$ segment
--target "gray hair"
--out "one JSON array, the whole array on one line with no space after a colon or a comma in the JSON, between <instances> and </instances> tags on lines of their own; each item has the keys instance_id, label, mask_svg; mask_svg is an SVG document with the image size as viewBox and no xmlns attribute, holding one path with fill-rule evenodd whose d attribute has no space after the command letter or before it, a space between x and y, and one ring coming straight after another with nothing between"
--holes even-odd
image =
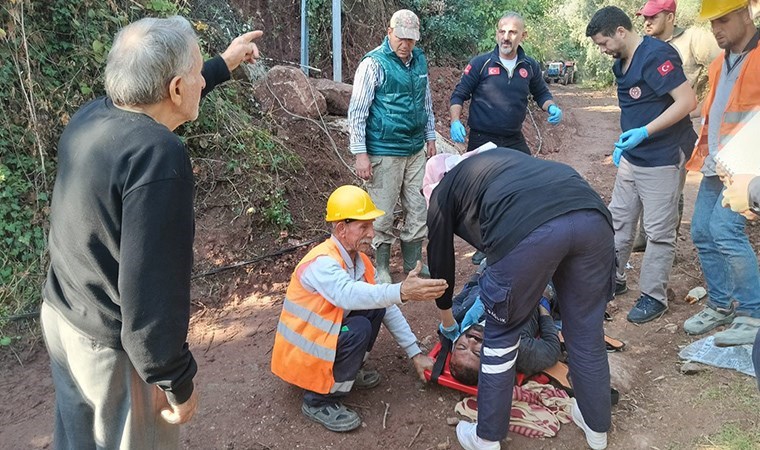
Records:
<instances>
[{"instance_id":1,"label":"gray hair","mask_svg":"<svg viewBox=\"0 0 760 450\"><path fill-rule=\"evenodd\" d=\"M118 32L108 56L105 72L105 88L108 95L117 105L148 105L158 103L167 97L169 84L174 77L187 74L192 69L194 53L192 45L197 43L197 38L189 21L182 16L175 16L164 19L145 18L128 25Z\"/></svg>"},{"instance_id":2,"label":"gray hair","mask_svg":"<svg viewBox=\"0 0 760 450\"><path fill-rule=\"evenodd\" d=\"M525 27L525 21L523 17L518 13L513 11L508 11L502 15L497 23L497 24L502 22L504 20L511 19L515 19L519 20L522 24L524 29Z\"/></svg>"}]
</instances>

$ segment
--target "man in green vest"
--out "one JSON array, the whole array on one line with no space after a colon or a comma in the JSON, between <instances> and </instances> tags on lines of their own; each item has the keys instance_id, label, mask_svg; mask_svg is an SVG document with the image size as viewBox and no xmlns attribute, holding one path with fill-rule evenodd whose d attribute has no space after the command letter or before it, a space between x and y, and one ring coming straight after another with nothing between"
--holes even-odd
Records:
<instances>
[{"instance_id":1,"label":"man in green vest","mask_svg":"<svg viewBox=\"0 0 760 450\"><path fill-rule=\"evenodd\" d=\"M386 37L380 46L367 53L357 68L348 113L351 153L356 156L355 167L357 176L366 181L367 191L379 209L392 212L400 199L404 221L399 236L401 243L404 272L410 272L421 258L422 242L427 233L426 220L427 209L421 190L426 158L436 154L435 137L435 123L429 86L427 62L423 52L414 46L419 39L419 18L410 10L398 10L391 18ZM393 232L394 216L389 213L375 220L373 245L376 250L377 283L391 283L390 264L391 245L395 239ZM426 265L421 274L427 275Z\"/></svg>"}]
</instances>

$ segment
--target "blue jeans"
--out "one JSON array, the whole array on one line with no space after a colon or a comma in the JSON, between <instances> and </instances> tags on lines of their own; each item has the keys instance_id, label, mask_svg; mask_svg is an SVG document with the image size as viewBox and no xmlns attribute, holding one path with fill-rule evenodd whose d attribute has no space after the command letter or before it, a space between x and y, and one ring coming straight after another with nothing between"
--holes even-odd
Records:
<instances>
[{"instance_id":1,"label":"blue jeans","mask_svg":"<svg viewBox=\"0 0 760 450\"><path fill-rule=\"evenodd\" d=\"M708 306L717 309L730 309L732 301L737 301L736 314L760 319L760 275L757 258L745 232L746 218L721 205L723 185L718 176L707 176L702 179L695 204L691 227L692 239L697 249L709 295Z\"/></svg>"}]
</instances>

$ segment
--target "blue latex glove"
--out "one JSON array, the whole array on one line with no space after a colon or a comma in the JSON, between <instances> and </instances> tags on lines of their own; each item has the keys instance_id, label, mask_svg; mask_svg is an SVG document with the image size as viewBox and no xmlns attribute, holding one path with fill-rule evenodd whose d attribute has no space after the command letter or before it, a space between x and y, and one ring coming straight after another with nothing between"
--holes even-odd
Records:
<instances>
[{"instance_id":1,"label":"blue latex glove","mask_svg":"<svg viewBox=\"0 0 760 450\"><path fill-rule=\"evenodd\" d=\"M458 120L452 122L450 129L450 135L453 141L459 143L464 143L465 141L466 132L465 128L462 123Z\"/></svg>"},{"instance_id":2,"label":"blue latex glove","mask_svg":"<svg viewBox=\"0 0 760 450\"><path fill-rule=\"evenodd\" d=\"M639 128L635 128L624 132L620 135L619 139L615 144L616 149L620 149L621 151L625 151L630 150L634 148L647 138L649 137L646 127L641 127Z\"/></svg>"},{"instance_id":3,"label":"blue latex glove","mask_svg":"<svg viewBox=\"0 0 760 450\"><path fill-rule=\"evenodd\" d=\"M549 300L545 297L542 296L540 300L539 305L543 306L547 311L551 312L551 306Z\"/></svg>"},{"instance_id":4,"label":"blue latex glove","mask_svg":"<svg viewBox=\"0 0 760 450\"><path fill-rule=\"evenodd\" d=\"M547 111L549 115L548 120L547 118L548 123L555 125L561 121L563 113L559 107L554 104L552 104L548 107Z\"/></svg>"},{"instance_id":5,"label":"blue latex glove","mask_svg":"<svg viewBox=\"0 0 760 450\"><path fill-rule=\"evenodd\" d=\"M615 166L619 168L619 165L623 150L617 147L613 150L612 155L612 160Z\"/></svg>"},{"instance_id":6,"label":"blue latex glove","mask_svg":"<svg viewBox=\"0 0 760 450\"><path fill-rule=\"evenodd\" d=\"M479 296L478 296L475 301L465 315L462 321L461 326L461 330L467 330L471 325L479 323L480 319L484 312L484 307L482 302Z\"/></svg>"},{"instance_id":7,"label":"blue latex glove","mask_svg":"<svg viewBox=\"0 0 760 450\"><path fill-rule=\"evenodd\" d=\"M456 323L449 328L445 328L441 322L439 325L439 330L443 336L447 338L453 342L459 337L460 333L459 329L459 325Z\"/></svg>"}]
</instances>

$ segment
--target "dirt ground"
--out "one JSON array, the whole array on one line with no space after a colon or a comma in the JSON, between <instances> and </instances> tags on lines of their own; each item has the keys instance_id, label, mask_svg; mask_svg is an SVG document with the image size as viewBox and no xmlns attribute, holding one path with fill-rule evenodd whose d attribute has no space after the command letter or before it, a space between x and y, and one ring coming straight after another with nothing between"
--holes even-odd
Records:
<instances>
[{"instance_id":1,"label":"dirt ground","mask_svg":"<svg viewBox=\"0 0 760 450\"><path fill-rule=\"evenodd\" d=\"M402 449L458 448L454 428L447 425L446 418L455 416L454 404L463 397L457 391L418 382L412 366L387 332L382 332L369 363L383 374L383 381L375 390L351 393L346 402L362 414L363 427L348 434L334 434L302 417L299 391L270 374L269 365L274 332L289 274L306 248L194 282L190 344L199 365L197 385L201 395L201 410L182 432L182 444L189 449ZM628 292L611 303L612 321L607 323L607 334L625 341L626 351L609 355L614 385L621 393L620 403L613 408L613 427L608 438L610 449L692 449L729 422L744 430L758 427L757 406L759 399L754 380L734 372L706 367L703 372L691 376L681 375L678 350L695 339L685 335L679 325L702 306L687 304L682 300L689 289L702 283L701 274L689 233L689 221L699 179L690 174L685 191L686 209L678 242L676 262L669 283L674 293L669 312L658 321L640 326L627 323L625 315L637 297L637 277L641 255L633 255ZM608 201L616 170L609 156L619 132L619 114L613 92L591 92L576 86L550 86L565 113L563 123L551 129L544 125L545 114L537 112L542 146L541 156L573 165ZM0 359L0 448L50 448L53 422L53 391L44 344L38 339ZM248 236L245 225L229 232L227 218L199 210L196 271L270 248L287 247L317 236L325 228L319 217L321 195L310 195L302 212L294 214L294 219L314 222L297 236L285 236L270 247L258 243L259 236ZM585 442L581 431L571 424L562 427L556 439L537 440L510 435L507 449L583 449ZM352 179L330 149L316 156L318 168L305 169L323 195L333 186ZM403 311L422 344L429 349L436 340L436 310L434 304L405 304ZM447 100L459 71L437 68L431 74L439 131L448 136ZM461 241L457 245L459 286L474 269L469 260L473 250ZM537 149L538 136L533 131L527 134L532 147ZM394 277L398 282L404 276L396 265Z\"/></svg>"}]
</instances>

